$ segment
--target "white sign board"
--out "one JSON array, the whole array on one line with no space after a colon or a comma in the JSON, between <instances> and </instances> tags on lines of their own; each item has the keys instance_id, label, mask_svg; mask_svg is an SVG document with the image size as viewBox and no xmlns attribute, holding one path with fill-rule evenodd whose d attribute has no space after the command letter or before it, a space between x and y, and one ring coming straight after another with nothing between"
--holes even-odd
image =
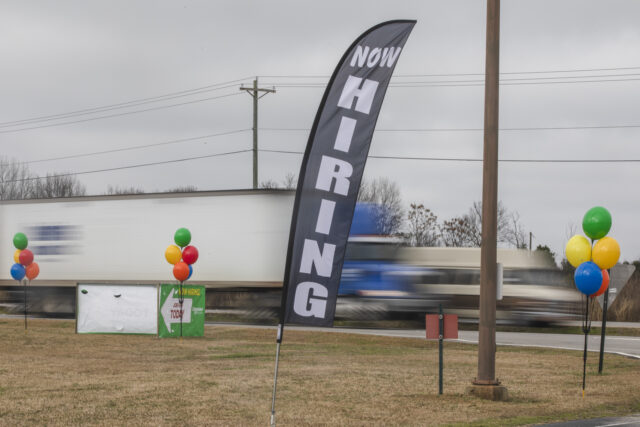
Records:
<instances>
[{"instance_id":1,"label":"white sign board","mask_svg":"<svg viewBox=\"0 0 640 427\"><path fill-rule=\"evenodd\" d=\"M136 334L157 334L158 292L156 285L117 285L95 284L79 284L77 288L77 333L113 333Z\"/></svg>"}]
</instances>

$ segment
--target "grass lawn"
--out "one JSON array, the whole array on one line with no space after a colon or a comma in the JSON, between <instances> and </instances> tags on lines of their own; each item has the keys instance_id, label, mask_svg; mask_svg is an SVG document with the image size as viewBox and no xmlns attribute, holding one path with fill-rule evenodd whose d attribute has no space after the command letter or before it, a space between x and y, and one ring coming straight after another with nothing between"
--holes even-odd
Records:
<instances>
[{"instance_id":1,"label":"grass lawn","mask_svg":"<svg viewBox=\"0 0 640 427\"><path fill-rule=\"evenodd\" d=\"M640 361L607 354L604 375L597 376L597 357L590 353L586 397L581 396L582 352L498 347L496 374L508 388L511 398L509 402L489 402L469 396L465 392L477 370L477 346L452 343L445 343L445 395L437 395L437 343L424 340L285 330L278 386L277 425L519 425L550 421L640 412ZM275 350L275 330L249 329L234 327L205 327L205 337L180 340L128 335L76 335L73 321L30 319L26 335L21 319L1 319L0 378L0 425L268 425L269 419Z\"/></svg>"}]
</instances>

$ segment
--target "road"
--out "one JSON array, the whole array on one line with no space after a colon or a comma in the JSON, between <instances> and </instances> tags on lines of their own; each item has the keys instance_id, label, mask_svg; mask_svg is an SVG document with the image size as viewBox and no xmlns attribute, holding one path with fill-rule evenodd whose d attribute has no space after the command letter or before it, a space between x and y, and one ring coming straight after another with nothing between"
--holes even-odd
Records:
<instances>
[{"instance_id":1,"label":"road","mask_svg":"<svg viewBox=\"0 0 640 427\"><path fill-rule=\"evenodd\" d=\"M571 334L502 332L496 332L496 343L500 346L511 346L534 347L574 350L582 351L584 347L584 335L575 335ZM292 326L287 326L284 330L301 330L372 335L420 339L425 339L425 330L372 329L332 328L315 328ZM617 354L640 359L640 337L607 336L605 340L605 352ZM459 339L448 341L472 344L478 344L478 331L459 331ZM599 352L600 344L600 335L589 335L588 348L590 352ZM275 326L256 326L258 327L275 329ZM234 325L245 327L247 325Z\"/></svg>"}]
</instances>

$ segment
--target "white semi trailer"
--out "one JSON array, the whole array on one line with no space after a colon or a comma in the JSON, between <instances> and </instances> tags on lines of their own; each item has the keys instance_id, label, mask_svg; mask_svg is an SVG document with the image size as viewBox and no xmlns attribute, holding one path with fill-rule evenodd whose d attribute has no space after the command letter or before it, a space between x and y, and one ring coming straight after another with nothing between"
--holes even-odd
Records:
<instances>
[{"instance_id":1,"label":"white semi trailer","mask_svg":"<svg viewBox=\"0 0 640 427\"><path fill-rule=\"evenodd\" d=\"M16 232L26 233L41 274L30 283L33 311L56 312L73 312L73 307L61 307L60 304L74 304L68 294L79 283L147 284L151 283L174 282L172 267L164 258L164 251L173 241L174 231L184 226L192 232L192 243L199 251L199 260L193 265L194 271L189 283L204 284L209 288L278 287L282 284L294 196L294 191L278 190L256 190L99 196L0 202L0 260L4 260L0 284L3 289L15 292L17 283L9 273L15 250L11 241ZM56 298L62 288L70 288L60 297Z\"/></svg>"}]
</instances>

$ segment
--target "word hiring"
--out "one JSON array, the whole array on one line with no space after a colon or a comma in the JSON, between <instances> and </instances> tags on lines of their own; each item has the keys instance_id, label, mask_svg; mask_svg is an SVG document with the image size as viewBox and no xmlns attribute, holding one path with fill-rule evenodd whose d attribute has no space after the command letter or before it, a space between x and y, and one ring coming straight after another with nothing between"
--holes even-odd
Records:
<instances>
[{"instance_id":1,"label":"word hiring","mask_svg":"<svg viewBox=\"0 0 640 427\"><path fill-rule=\"evenodd\" d=\"M298 316L307 317L326 318L328 288L324 284L331 278L336 244L325 242L321 248L317 240L311 237L304 239L299 273L312 274L315 269L314 281L305 281L297 284L294 297L293 310ZM315 233L325 236L322 240L332 240L331 229L336 203L347 200L353 168L352 163L324 154L321 158L315 189L328 193L326 197L321 199L316 222ZM349 75L339 98L337 106L348 112L353 110L368 115L380 82ZM376 65L391 67L400 53L401 48L373 48L358 46L351 60L350 66L365 66L372 67ZM337 134L333 147L335 152L349 153L357 120L346 115L341 117ZM329 199L330 194L339 195L333 200Z\"/></svg>"}]
</instances>

